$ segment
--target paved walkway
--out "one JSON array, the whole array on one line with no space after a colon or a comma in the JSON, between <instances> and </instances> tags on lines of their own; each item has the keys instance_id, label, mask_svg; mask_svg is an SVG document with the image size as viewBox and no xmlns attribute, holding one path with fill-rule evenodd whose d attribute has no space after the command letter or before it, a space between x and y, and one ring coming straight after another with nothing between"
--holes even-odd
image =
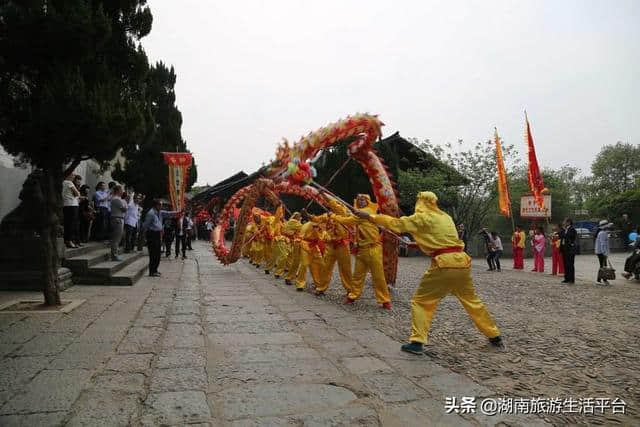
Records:
<instances>
[{"instance_id":1,"label":"paved walkway","mask_svg":"<svg viewBox=\"0 0 640 427\"><path fill-rule=\"evenodd\" d=\"M163 278L144 278L133 287L74 287L63 294L63 299L85 298L86 302L69 314L0 314L0 426L194 425L269 426L294 425L440 426L493 425L502 422L512 425L544 424L539 418L507 415L491 417L474 414L445 414L445 397L497 397L493 391L430 361L428 357L416 357L399 351L400 344L334 302L320 300L308 292L298 293L242 262L225 268L216 262L204 244L197 244L188 261L162 261ZM17 295L3 293L0 302Z\"/></svg>"}]
</instances>

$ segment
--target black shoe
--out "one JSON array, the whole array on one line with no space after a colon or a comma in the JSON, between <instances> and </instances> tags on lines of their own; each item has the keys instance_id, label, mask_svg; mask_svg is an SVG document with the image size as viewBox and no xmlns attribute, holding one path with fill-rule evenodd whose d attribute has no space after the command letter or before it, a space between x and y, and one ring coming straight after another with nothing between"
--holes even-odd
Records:
<instances>
[{"instance_id":1,"label":"black shoe","mask_svg":"<svg viewBox=\"0 0 640 427\"><path fill-rule=\"evenodd\" d=\"M260 267L260 265L259 264L255 264L255 267L259 269Z\"/></svg>"},{"instance_id":2,"label":"black shoe","mask_svg":"<svg viewBox=\"0 0 640 427\"><path fill-rule=\"evenodd\" d=\"M270 273L270 271L269 270L265 270L265 274L269 275Z\"/></svg>"},{"instance_id":3,"label":"black shoe","mask_svg":"<svg viewBox=\"0 0 640 427\"><path fill-rule=\"evenodd\" d=\"M402 351L418 355L423 355L423 344L418 342L411 342L401 346Z\"/></svg>"},{"instance_id":4,"label":"black shoe","mask_svg":"<svg viewBox=\"0 0 640 427\"><path fill-rule=\"evenodd\" d=\"M304 290L304 288L296 288L296 291L301 292L305 291Z\"/></svg>"},{"instance_id":5,"label":"black shoe","mask_svg":"<svg viewBox=\"0 0 640 427\"><path fill-rule=\"evenodd\" d=\"M570 282L568 280L564 280L560 283L565 283L565 284Z\"/></svg>"},{"instance_id":6,"label":"black shoe","mask_svg":"<svg viewBox=\"0 0 640 427\"><path fill-rule=\"evenodd\" d=\"M285 284L288 286L292 286L293 284L290 280L286 279L285 280Z\"/></svg>"},{"instance_id":7,"label":"black shoe","mask_svg":"<svg viewBox=\"0 0 640 427\"><path fill-rule=\"evenodd\" d=\"M320 291L316 290L315 293L316 296L322 296L326 293L324 291Z\"/></svg>"},{"instance_id":8,"label":"black shoe","mask_svg":"<svg viewBox=\"0 0 640 427\"><path fill-rule=\"evenodd\" d=\"M276 274L274 274L274 276L276 279L280 279L280 276Z\"/></svg>"},{"instance_id":9,"label":"black shoe","mask_svg":"<svg viewBox=\"0 0 640 427\"><path fill-rule=\"evenodd\" d=\"M494 347L503 348L504 348L504 344L502 340L501 336L496 336L498 337L490 338L489 341Z\"/></svg>"}]
</instances>

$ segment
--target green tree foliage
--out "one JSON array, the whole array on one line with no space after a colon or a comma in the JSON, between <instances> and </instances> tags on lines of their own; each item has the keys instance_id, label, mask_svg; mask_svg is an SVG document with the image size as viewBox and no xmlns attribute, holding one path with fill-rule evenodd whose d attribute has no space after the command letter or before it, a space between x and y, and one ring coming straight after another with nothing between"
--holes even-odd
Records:
<instances>
[{"instance_id":1,"label":"green tree foliage","mask_svg":"<svg viewBox=\"0 0 640 427\"><path fill-rule=\"evenodd\" d=\"M619 142L614 145L608 145L604 146L596 158L592 165L591 170L593 177L594 192L599 196L603 196L611 194L620 194L630 190L638 185L640 178L640 145Z\"/></svg>"},{"instance_id":2,"label":"green tree foliage","mask_svg":"<svg viewBox=\"0 0 640 427\"><path fill-rule=\"evenodd\" d=\"M579 195L576 191L576 183L578 179L579 169L568 166L564 166L557 170L546 168L541 171L544 182L552 197L552 210L550 222L555 223L561 223L564 218L573 216L574 211L580 206ZM541 225L545 220L534 221L520 217L520 197L530 194L527 175L527 166L516 167L509 175L509 184L512 203L512 210L515 224L519 225L526 229L530 228L535 223ZM490 227L504 235L510 235L512 227L511 220L497 214L497 205L488 222Z\"/></svg>"},{"instance_id":3,"label":"green tree foliage","mask_svg":"<svg viewBox=\"0 0 640 427\"><path fill-rule=\"evenodd\" d=\"M133 187L137 191L147 195L148 203L154 198L166 195L168 183L167 169L162 156L161 152L188 152L187 146L181 134L182 116L175 103L175 91L176 75L173 67L167 68L161 61L150 68L146 81L145 105L150 117L144 137L135 144L129 145L124 148L125 165L117 165L113 177ZM194 161L187 184L187 192L197 180L197 170Z\"/></svg>"},{"instance_id":4,"label":"green tree foliage","mask_svg":"<svg viewBox=\"0 0 640 427\"><path fill-rule=\"evenodd\" d=\"M119 148L133 145L143 136L145 119L143 92L148 66L147 58L138 41L151 30L152 17L145 0L123 0L115 2L76 0L33 0L29 1L3 1L0 5L0 142L7 152L43 170L44 176L42 185L50 218L41 228L45 268L43 282L46 304L60 304L60 299L56 284L57 254L55 246L59 223L61 181L66 172L75 168L81 160L92 158L102 162L112 159Z\"/></svg>"},{"instance_id":5,"label":"green tree foliage","mask_svg":"<svg viewBox=\"0 0 640 427\"><path fill-rule=\"evenodd\" d=\"M428 139L419 145L422 149L431 154L466 178L466 183L454 185L445 185L441 188L434 187L432 191L436 193L441 201L442 207L449 212L456 224L464 224L469 233L473 234L486 225L488 220L497 210L497 186L495 146L492 141L479 142L469 149L463 149L463 141L459 140L456 144L448 144L441 146L433 144ZM511 145L502 145L504 158L507 164L518 164L515 148ZM437 176L434 183L438 182Z\"/></svg>"},{"instance_id":6,"label":"green tree foliage","mask_svg":"<svg viewBox=\"0 0 640 427\"><path fill-rule=\"evenodd\" d=\"M602 198L594 198L589 201L588 207L595 216L608 219L615 222L620 221L623 214L628 214L635 227L640 223L640 186L619 194L610 194Z\"/></svg>"},{"instance_id":7,"label":"green tree foliage","mask_svg":"<svg viewBox=\"0 0 640 427\"><path fill-rule=\"evenodd\" d=\"M432 191L438 195L439 201L439 206L443 209L449 211L453 208L453 201L455 197L456 187L450 185L447 177L443 172L436 170L428 172L416 168L405 171L399 171L398 186L398 191L400 198L400 206L404 213L409 214L413 213L418 193L422 191Z\"/></svg>"}]
</instances>

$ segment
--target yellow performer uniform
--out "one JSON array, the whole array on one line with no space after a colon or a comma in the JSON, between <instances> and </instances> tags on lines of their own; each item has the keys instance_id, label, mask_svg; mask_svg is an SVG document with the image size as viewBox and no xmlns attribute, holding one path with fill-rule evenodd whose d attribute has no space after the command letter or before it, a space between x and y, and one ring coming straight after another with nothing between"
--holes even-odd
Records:
<instances>
[{"instance_id":1,"label":"yellow performer uniform","mask_svg":"<svg viewBox=\"0 0 640 427\"><path fill-rule=\"evenodd\" d=\"M274 274L277 279L284 275L285 270L288 270L290 259L293 253L293 240L302 226L300 219L300 213L294 212L289 219L284 225L280 233L276 238L275 253L276 262L275 263L275 270Z\"/></svg>"},{"instance_id":2,"label":"yellow performer uniform","mask_svg":"<svg viewBox=\"0 0 640 427\"><path fill-rule=\"evenodd\" d=\"M242 253L243 257L247 258L251 258L251 253L250 251L251 247L251 243L249 242L253 237L256 230L257 229L255 224L252 220L246 227L245 235L243 241ZM250 259L250 262L253 263L253 259Z\"/></svg>"},{"instance_id":3,"label":"yellow performer uniform","mask_svg":"<svg viewBox=\"0 0 640 427\"><path fill-rule=\"evenodd\" d=\"M289 256L287 266L288 272L285 278L285 284L291 286L296 280L301 258L301 244L302 238L301 234L303 226L299 219L294 227L292 224L291 227L285 226L287 232L291 231L290 239L291 243L291 256Z\"/></svg>"},{"instance_id":4,"label":"yellow performer uniform","mask_svg":"<svg viewBox=\"0 0 640 427\"><path fill-rule=\"evenodd\" d=\"M282 205L280 205L274 214L266 218L266 226L264 235L265 237L265 252L264 254L266 263L265 268L265 273L269 274L270 270L275 267L277 254L276 251L276 244L278 236L280 236L282 225L282 219L284 216L284 210Z\"/></svg>"},{"instance_id":5,"label":"yellow performer uniform","mask_svg":"<svg viewBox=\"0 0 640 427\"><path fill-rule=\"evenodd\" d=\"M352 278L352 284L351 289L344 303L351 304L361 296L367 272L371 272L376 300L384 309L391 309L390 296L384 273L381 237L378 228L369 221L350 214L347 216L338 214L331 217L343 225L356 226L356 234L357 252L355 266ZM355 208L374 215L378 208L377 204L373 203L367 194L359 194L354 203Z\"/></svg>"},{"instance_id":6,"label":"yellow performer uniform","mask_svg":"<svg viewBox=\"0 0 640 427\"><path fill-rule=\"evenodd\" d=\"M300 247L300 260L296 276L296 287L298 291L303 291L306 284L306 279L307 271L309 268L316 288L320 285L321 276L323 269L323 260L324 248L323 233L319 224L310 221L302 225L300 232L301 236Z\"/></svg>"},{"instance_id":7,"label":"yellow performer uniform","mask_svg":"<svg viewBox=\"0 0 640 427\"><path fill-rule=\"evenodd\" d=\"M311 217L312 221L324 224L326 231L326 248L324 256L324 267L321 277L320 284L316 288L316 294L321 295L328 289L332 276L335 263L338 263L340 278L347 295L348 296L353 287L352 283L353 281L352 277L349 233L348 228L338 222L330 215L325 214L320 216ZM348 211L341 205L337 201L330 199L329 205L333 211L344 215L348 215Z\"/></svg>"},{"instance_id":8,"label":"yellow performer uniform","mask_svg":"<svg viewBox=\"0 0 640 427\"><path fill-rule=\"evenodd\" d=\"M255 236L250 244L250 254L252 262L258 269L262 261L263 261L264 243L262 235L263 231L262 230L265 226L265 222L261 215L257 214L254 214L255 231L254 232Z\"/></svg>"},{"instance_id":9,"label":"yellow performer uniform","mask_svg":"<svg viewBox=\"0 0 640 427\"><path fill-rule=\"evenodd\" d=\"M427 342L428 331L438 303L445 296L452 294L457 297L479 330L496 346L503 346L499 330L489 313L477 295L471 277L471 259L464 251L464 244L458 237L456 228L450 216L438 208L436 195L432 192L419 192L414 215L397 218L384 215L361 215L364 217L369 216L375 223L398 233L410 233L422 251L431 257L432 261L411 301L412 321L412 332L409 344L402 345L402 350L414 353L422 353L422 344Z\"/></svg>"}]
</instances>

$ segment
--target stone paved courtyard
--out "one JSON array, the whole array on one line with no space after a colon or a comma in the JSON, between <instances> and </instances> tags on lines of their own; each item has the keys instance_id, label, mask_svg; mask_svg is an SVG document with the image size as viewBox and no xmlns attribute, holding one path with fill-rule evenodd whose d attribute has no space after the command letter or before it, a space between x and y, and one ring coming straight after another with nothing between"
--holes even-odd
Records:
<instances>
[{"instance_id":1,"label":"stone paved courtyard","mask_svg":"<svg viewBox=\"0 0 640 427\"><path fill-rule=\"evenodd\" d=\"M300 293L242 261L224 268L215 260L204 243L198 243L187 261L165 260L161 263L162 279L144 278L133 287L74 287L63 293L63 299L87 299L69 314L0 314L0 426L205 425L217 426L346 425L422 426L427 425L546 425L545 420L556 424L639 424L638 316L640 284L617 282L609 289L585 282L570 288L560 287L556 278L506 271L496 276L474 266L479 292L500 324L508 346L505 352L493 350L473 328L458 302L450 298L442 302L434 321L428 355L420 358L398 351L409 331L408 300L427 263L427 258L401 258L399 282L391 312L381 310L375 305L369 284L362 300L346 308L338 303L343 293L335 279L327 296L318 299L310 291ZM503 397L622 397L627 403L627 416L515 415L445 414L445 396ZM20 298L40 298L39 294L2 293L0 302Z\"/></svg>"}]
</instances>

